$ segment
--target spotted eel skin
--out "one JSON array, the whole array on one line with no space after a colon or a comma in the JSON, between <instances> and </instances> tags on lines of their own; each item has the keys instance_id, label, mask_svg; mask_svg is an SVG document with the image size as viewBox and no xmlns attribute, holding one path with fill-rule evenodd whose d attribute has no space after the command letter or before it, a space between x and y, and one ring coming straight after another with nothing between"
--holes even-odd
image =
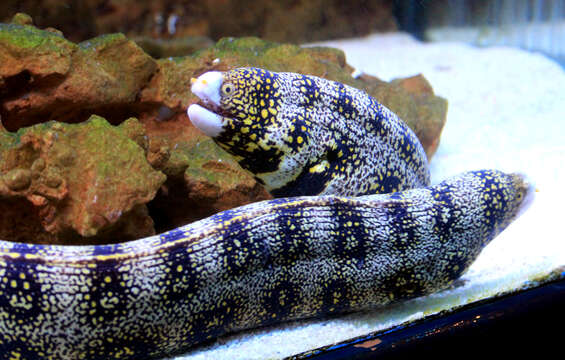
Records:
<instances>
[{"instance_id":1,"label":"spotted eel skin","mask_svg":"<svg viewBox=\"0 0 565 360\"><path fill-rule=\"evenodd\" d=\"M233 152L243 163L247 154L254 154L254 146L244 143L257 130L257 146L273 155L261 166L250 164L245 168L255 169L257 178L283 193L316 191L325 195L289 197L260 202L229 210L159 235L115 245L77 246L46 246L0 241L0 359L155 359L180 353L195 345L231 332L292 320L360 310L430 293L446 287L464 272L483 248L523 210L525 198L531 191L523 176L492 170L468 172L437 184L385 194L350 196L374 191L423 186L429 181L422 150L405 126L384 124L394 117L381 105L374 105L381 116L371 129L377 133L393 133L396 138L389 147L405 146L396 153L386 150L374 153L396 160L392 165L358 157L380 143L371 141L372 132L362 135L371 145L362 150L363 141L348 142L348 128L342 124L322 125L341 133L322 140L322 129L317 133L322 143L329 140L329 150L314 144L309 148L313 156L303 158L293 153L295 145L313 142L309 131L318 120L314 113L301 111L303 98L298 97L295 112L311 123L294 122L293 142L268 137L253 121L246 130L229 117L234 115L218 92L234 93L249 91L246 81L238 88L226 86L248 72L257 77L255 81L266 91L267 77L285 105L271 106L267 96L253 111L263 119L263 110L283 115L291 104L286 91L304 91L277 78L277 74L254 69L249 69L200 77L192 89L206 100L188 110L191 120L225 146L233 141ZM330 195L319 185L323 183L330 187L346 186L345 195ZM295 75L316 95L308 81L318 83L323 80ZM344 91L356 105L358 92ZM348 113L352 119L361 117L358 108ZM333 107L314 106L317 110L333 112ZM294 182L298 188L293 191L283 181ZM299 171L291 171L297 162L305 164ZM323 151L334 151L335 155L323 157ZM356 173L355 166L370 167ZM362 95L367 104L378 104ZM233 97L228 105L237 104L239 100ZM296 131L303 126L307 129L300 135ZM364 177L369 185L357 183Z\"/></svg>"},{"instance_id":2,"label":"spotted eel skin","mask_svg":"<svg viewBox=\"0 0 565 360\"><path fill-rule=\"evenodd\" d=\"M242 167L250 171L276 197L290 196L336 194L346 196L356 196L364 194L387 193L429 185L429 171L425 153L415 134L393 113L363 91L335 82L312 76L292 73L276 73L260 69L241 68L226 73L208 72L195 81L192 89L212 111L217 110L219 115L207 112L206 108L194 104L188 111L191 121L236 158Z\"/></svg>"}]
</instances>

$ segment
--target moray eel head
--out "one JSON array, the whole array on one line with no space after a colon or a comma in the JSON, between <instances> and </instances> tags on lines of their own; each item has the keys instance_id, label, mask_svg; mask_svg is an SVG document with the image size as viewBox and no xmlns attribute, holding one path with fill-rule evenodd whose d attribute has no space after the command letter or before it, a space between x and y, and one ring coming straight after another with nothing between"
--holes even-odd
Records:
<instances>
[{"instance_id":1,"label":"moray eel head","mask_svg":"<svg viewBox=\"0 0 565 360\"><path fill-rule=\"evenodd\" d=\"M326 79L294 73L274 72L257 68L238 68L226 72L210 71L192 80L192 92L200 98L200 102L189 107L187 112L193 124L229 153L276 197L330 194L344 196L354 196L362 194L395 192L405 189L429 185L429 174L425 153L415 134L393 113L363 91Z\"/></svg>"},{"instance_id":2,"label":"moray eel head","mask_svg":"<svg viewBox=\"0 0 565 360\"><path fill-rule=\"evenodd\" d=\"M201 99L200 103L195 106L191 106L187 112L193 124L207 135L216 139L228 141L233 139L235 133L242 134L249 133L266 125L277 121L276 115L280 106L279 102L280 98L279 84L276 80L276 74L262 69L242 68L226 72L213 71L207 72L192 81L191 91Z\"/></svg>"},{"instance_id":3,"label":"moray eel head","mask_svg":"<svg viewBox=\"0 0 565 360\"><path fill-rule=\"evenodd\" d=\"M192 78L192 92L200 98L203 106L196 104L189 107L187 113L193 124L205 134L211 137L216 137L221 133L223 125L222 117L215 111L219 111L220 102L221 98L220 93L220 89L223 83L223 77L221 72L214 71L205 73L197 79Z\"/></svg>"},{"instance_id":4,"label":"moray eel head","mask_svg":"<svg viewBox=\"0 0 565 360\"><path fill-rule=\"evenodd\" d=\"M534 201L535 195L538 190L533 181L529 177L524 174L520 173L512 173L508 176L510 176L514 191L513 193L512 200L517 206L517 211L516 211L508 216L510 218L506 221L509 223L518 217L524 214Z\"/></svg>"},{"instance_id":5,"label":"moray eel head","mask_svg":"<svg viewBox=\"0 0 565 360\"><path fill-rule=\"evenodd\" d=\"M192 80L192 92L200 98L200 103L189 106L187 113L192 123L205 134L213 138L215 142L235 157L242 167L251 172L269 191L283 186L297 176L313 152L308 146L306 124L291 124L287 119L288 111L284 115L282 109L288 110L277 74L266 70L254 68L240 68L225 72L209 71ZM296 136L296 129L303 131L304 136Z\"/></svg>"},{"instance_id":6,"label":"moray eel head","mask_svg":"<svg viewBox=\"0 0 565 360\"><path fill-rule=\"evenodd\" d=\"M495 237L512 222L519 217L524 214L534 201L535 194L537 191L533 183L526 175L519 173L506 174L498 171L484 172L483 183L484 190L482 194L484 207L484 220L495 225L493 229Z\"/></svg>"}]
</instances>

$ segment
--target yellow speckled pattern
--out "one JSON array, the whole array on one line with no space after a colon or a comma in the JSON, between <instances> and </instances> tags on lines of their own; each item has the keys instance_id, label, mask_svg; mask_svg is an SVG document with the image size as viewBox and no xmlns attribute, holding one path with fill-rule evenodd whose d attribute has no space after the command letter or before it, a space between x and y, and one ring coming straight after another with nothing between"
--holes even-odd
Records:
<instances>
[{"instance_id":1,"label":"yellow speckled pattern","mask_svg":"<svg viewBox=\"0 0 565 360\"><path fill-rule=\"evenodd\" d=\"M220 109L213 109L223 116L224 130L214 140L231 154L276 196L322 195L327 194L354 196L362 194L387 193L429 185L429 172L425 153L416 136L395 114L364 92L340 83L313 76L291 73L278 73L256 68L239 68L223 74Z\"/></svg>"},{"instance_id":2,"label":"yellow speckled pattern","mask_svg":"<svg viewBox=\"0 0 565 360\"><path fill-rule=\"evenodd\" d=\"M0 359L34 360L39 359L156 359L180 353L192 346L230 332L297 319L364 309L436 291L447 286L464 272L486 244L514 218L528 189L523 177L492 170L465 173L436 185L393 193L349 197L329 195L281 198L248 205L226 211L160 235L115 245L81 246L47 246L0 241ZM266 121L288 110L281 95L279 105L270 105L265 116L257 109L257 115ZM310 143L307 127L303 135L294 135L292 143ZM324 173L324 162L315 165L312 174ZM345 145L347 133L336 133L335 138ZM233 139L241 124L232 121L231 130ZM271 82L269 90L276 91L284 85ZM248 98L239 105L252 109ZM359 164L366 167L368 160Z\"/></svg>"}]
</instances>

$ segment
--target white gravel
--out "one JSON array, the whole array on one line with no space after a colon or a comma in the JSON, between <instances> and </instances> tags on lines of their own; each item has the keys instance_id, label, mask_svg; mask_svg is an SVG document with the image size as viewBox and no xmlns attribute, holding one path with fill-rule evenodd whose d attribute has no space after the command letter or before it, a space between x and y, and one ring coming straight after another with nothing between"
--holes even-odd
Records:
<instances>
[{"instance_id":1,"label":"white gravel","mask_svg":"<svg viewBox=\"0 0 565 360\"><path fill-rule=\"evenodd\" d=\"M421 43L404 34L395 33L356 39L327 42L322 44L344 49L348 63L357 69L385 80L422 73L428 79L437 94L449 100L448 118L439 148L431 163L433 183L462 171L486 168L494 168L525 173L536 183L539 191L531 208L487 247L463 278L466 282L462 287L366 313L349 315L335 319L301 322L239 334L224 338L205 348L200 348L176 359L277 359L365 334L413 319L520 287L531 279L537 279L565 265L565 239L562 216L565 199L563 188L565 179L565 71L555 63L541 55L510 48L478 48L458 43Z\"/></svg>"}]
</instances>

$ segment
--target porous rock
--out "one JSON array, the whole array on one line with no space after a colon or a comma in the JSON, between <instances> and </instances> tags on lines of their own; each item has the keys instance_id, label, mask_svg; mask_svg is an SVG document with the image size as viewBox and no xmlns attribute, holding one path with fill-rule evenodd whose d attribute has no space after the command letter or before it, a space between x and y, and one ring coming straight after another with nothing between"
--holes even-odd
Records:
<instances>
[{"instance_id":1,"label":"porous rock","mask_svg":"<svg viewBox=\"0 0 565 360\"><path fill-rule=\"evenodd\" d=\"M142 126L134 119L129 119L116 128L100 117L94 116L81 124L65 124L53 121L21 129L14 133L3 132L1 136L0 157L0 207L3 211L0 223L0 239L34 242L83 243L112 242L136 238L154 234L153 223L144 204L151 200L165 179L165 175L149 166L145 156L145 150L128 136L127 128L137 127L142 132ZM120 236L114 239L116 232Z\"/></svg>"},{"instance_id":2,"label":"porous rock","mask_svg":"<svg viewBox=\"0 0 565 360\"><path fill-rule=\"evenodd\" d=\"M190 79L210 70L225 70L242 66L255 66L277 71L289 71L316 75L364 89L395 111L417 132L430 157L437 145L446 110L446 100L434 96L424 79L386 83L367 75L355 79L350 75L355 71L347 64L343 51L320 47L304 48L290 44L281 44L254 38L224 38L211 47L188 56L154 60L133 42L119 34L105 35L75 45L56 32L40 30L23 21L18 24L0 24L0 114L2 123L9 132L50 120L75 123L84 122L93 114L101 115L113 125L122 124L119 129L144 150L147 163L168 177L148 206L158 232L169 229L232 207L269 198L269 194L227 154L192 126L186 115L187 107L198 100L190 91ZM23 162L12 166L7 180L13 188L33 188L36 183L27 184L27 169L49 167L51 159L43 158L44 163ZM53 176L51 184L61 183L50 197L33 194L23 196L35 206L67 196L57 192L66 187L66 178ZM83 227L104 233L106 219L92 218L89 223L102 225ZM71 147L58 155L62 162L73 160ZM124 120L135 116L143 126L142 132ZM115 210L109 217L117 222L126 213ZM425 117L437 122L432 126L419 126ZM53 217L52 212L45 212L42 216L47 219ZM117 175L116 179L126 178L128 174ZM83 234L93 234L87 230L77 230ZM112 149L113 144L99 143ZM126 171L116 166L115 172ZM14 190L6 185L5 192ZM425 85L411 86L415 82Z\"/></svg>"}]
</instances>

